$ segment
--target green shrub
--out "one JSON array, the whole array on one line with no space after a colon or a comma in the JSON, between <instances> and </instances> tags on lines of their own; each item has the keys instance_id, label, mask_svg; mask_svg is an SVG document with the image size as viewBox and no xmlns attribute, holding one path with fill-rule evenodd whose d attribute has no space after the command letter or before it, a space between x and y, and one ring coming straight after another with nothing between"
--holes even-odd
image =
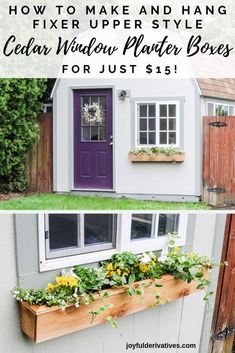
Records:
<instances>
[{"instance_id":1,"label":"green shrub","mask_svg":"<svg viewBox=\"0 0 235 353\"><path fill-rule=\"evenodd\" d=\"M19 191L25 190L27 186L27 182L25 174L25 163L28 152L38 137L38 133L37 116L42 109L41 97L46 89L46 79L0 79L0 192Z\"/></svg>"}]
</instances>

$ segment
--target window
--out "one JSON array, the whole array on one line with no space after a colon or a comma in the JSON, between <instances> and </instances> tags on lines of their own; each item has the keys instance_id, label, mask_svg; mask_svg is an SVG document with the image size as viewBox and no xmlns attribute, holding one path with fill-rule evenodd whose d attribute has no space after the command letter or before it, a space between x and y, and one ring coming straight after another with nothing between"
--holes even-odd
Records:
<instances>
[{"instance_id":1,"label":"window","mask_svg":"<svg viewBox=\"0 0 235 353\"><path fill-rule=\"evenodd\" d=\"M183 214L170 214L158 213L152 214L146 213L148 214L140 213L142 214L123 215L124 219L126 218L122 232L124 234L121 239L122 252L127 250L135 252L154 251L162 249L165 245L169 233L174 232L178 233L179 236L178 245L183 245L184 243L186 230L187 216ZM128 234L129 229L129 237L125 235Z\"/></svg>"},{"instance_id":2,"label":"window","mask_svg":"<svg viewBox=\"0 0 235 353\"><path fill-rule=\"evenodd\" d=\"M177 232L178 232L179 226L179 215L173 214L161 214L159 215L158 228L158 236L165 236L170 233Z\"/></svg>"},{"instance_id":3,"label":"window","mask_svg":"<svg viewBox=\"0 0 235 353\"><path fill-rule=\"evenodd\" d=\"M131 240L140 239L144 239L154 237L154 228L153 215L149 214L132 214L131 235ZM157 222L155 221L157 227L157 231L156 236L158 237L162 236L166 236L170 233L174 232L178 232L179 226L179 214L159 214L158 217Z\"/></svg>"},{"instance_id":4,"label":"window","mask_svg":"<svg viewBox=\"0 0 235 353\"><path fill-rule=\"evenodd\" d=\"M153 215L149 214L134 214L132 215L131 234L131 240L136 239L151 238L152 236L153 227L152 226Z\"/></svg>"},{"instance_id":5,"label":"window","mask_svg":"<svg viewBox=\"0 0 235 353\"><path fill-rule=\"evenodd\" d=\"M71 214L50 214L45 217L45 232L46 258L48 259L85 253L110 249L115 248L116 232L116 216L108 214L87 214L83 215Z\"/></svg>"},{"instance_id":6,"label":"window","mask_svg":"<svg viewBox=\"0 0 235 353\"><path fill-rule=\"evenodd\" d=\"M235 115L235 105L224 104L209 102L208 105L208 116L231 116Z\"/></svg>"},{"instance_id":7,"label":"window","mask_svg":"<svg viewBox=\"0 0 235 353\"><path fill-rule=\"evenodd\" d=\"M82 141L102 141L106 140L106 96L91 96L85 95L81 97L81 121Z\"/></svg>"},{"instance_id":8,"label":"window","mask_svg":"<svg viewBox=\"0 0 235 353\"><path fill-rule=\"evenodd\" d=\"M39 251L40 267L40 272L96 262L109 259L116 252L130 251L137 253L160 250L165 246L169 232L177 232L180 237L177 245L184 245L187 216L183 214L173 213L133 213L128 212L120 214L93 214L89 213L81 214L76 213L40 214L38 223L39 237Z\"/></svg>"},{"instance_id":9,"label":"window","mask_svg":"<svg viewBox=\"0 0 235 353\"><path fill-rule=\"evenodd\" d=\"M172 145L176 146L180 143L178 142L179 120L179 102L153 102L149 103L137 103L137 146L149 146L160 145L165 146Z\"/></svg>"}]
</instances>

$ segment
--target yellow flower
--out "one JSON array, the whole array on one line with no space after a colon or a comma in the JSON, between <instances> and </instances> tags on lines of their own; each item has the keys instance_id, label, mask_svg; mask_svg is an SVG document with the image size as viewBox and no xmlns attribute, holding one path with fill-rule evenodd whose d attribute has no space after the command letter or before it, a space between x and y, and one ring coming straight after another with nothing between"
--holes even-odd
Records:
<instances>
[{"instance_id":1,"label":"yellow flower","mask_svg":"<svg viewBox=\"0 0 235 353\"><path fill-rule=\"evenodd\" d=\"M107 270L109 271L113 270L113 266L112 263L108 263L106 267Z\"/></svg>"},{"instance_id":2,"label":"yellow flower","mask_svg":"<svg viewBox=\"0 0 235 353\"><path fill-rule=\"evenodd\" d=\"M129 274L130 272L128 268L126 268L124 269L125 273Z\"/></svg>"},{"instance_id":3,"label":"yellow flower","mask_svg":"<svg viewBox=\"0 0 235 353\"><path fill-rule=\"evenodd\" d=\"M55 287L55 285L51 283L48 283L47 288L48 291L53 291Z\"/></svg>"},{"instance_id":4,"label":"yellow flower","mask_svg":"<svg viewBox=\"0 0 235 353\"><path fill-rule=\"evenodd\" d=\"M121 270L118 268L116 271L119 276L121 276Z\"/></svg>"},{"instance_id":5,"label":"yellow flower","mask_svg":"<svg viewBox=\"0 0 235 353\"><path fill-rule=\"evenodd\" d=\"M56 279L56 283L57 285L68 286L69 284L69 278L67 276L63 275L64 276L57 276Z\"/></svg>"},{"instance_id":6,"label":"yellow flower","mask_svg":"<svg viewBox=\"0 0 235 353\"><path fill-rule=\"evenodd\" d=\"M112 277L114 275L114 271L110 271L109 273L108 271L107 277Z\"/></svg>"},{"instance_id":7,"label":"yellow flower","mask_svg":"<svg viewBox=\"0 0 235 353\"><path fill-rule=\"evenodd\" d=\"M174 245L173 252L177 252L175 253L179 252L179 248L177 245L175 247Z\"/></svg>"},{"instance_id":8,"label":"yellow flower","mask_svg":"<svg viewBox=\"0 0 235 353\"><path fill-rule=\"evenodd\" d=\"M128 276L130 274L127 272L122 273L125 275L123 276Z\"/></svg>"},{"instance_id":9,"label":"yellow flower","mask_svg":"<svg viewBox=\"0 0 235 353\"><path fill-rule=\"evenodd\" d=\"M148 271L149 269L149 265L145 264L139 264L139 269L144 273Z\"/></svg>"},{"instance_id":10,"label":"yellow flower","mask_svg":"<svg viewBox=\"0 0 235 353\"><path fill-rule=\"evenodd\" d=\"M72 287L76 287L78 284L78 279L73 276L71 276L68 278L69 282L69 286Z\"/></svg>"},{"instance_id":11,"label":"yellow flower","mask_svg":"<svg viewBox=\"0 0 235 353\"><path fill-rule=\"evenodd\" d=\"M193 258L195 254L191 252L189 255L189 257Z\"/></svg>"}]
</instances>

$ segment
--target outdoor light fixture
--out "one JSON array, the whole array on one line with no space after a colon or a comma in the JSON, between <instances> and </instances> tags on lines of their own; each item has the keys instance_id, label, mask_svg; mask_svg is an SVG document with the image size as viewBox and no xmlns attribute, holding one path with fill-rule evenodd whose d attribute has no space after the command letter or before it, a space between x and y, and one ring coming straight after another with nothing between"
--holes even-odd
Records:
<instances>
[{"instance_id":1,"label":"outdoor light fixture","mask_svg":"<svg viewBox=\"0 0 235 353\"><path fill-rule=\"evenodd\" d=\"M120 100L124 100L127 96L127 91L123 90L121 90L118 94Z\"/></svg>"}]
</instances>

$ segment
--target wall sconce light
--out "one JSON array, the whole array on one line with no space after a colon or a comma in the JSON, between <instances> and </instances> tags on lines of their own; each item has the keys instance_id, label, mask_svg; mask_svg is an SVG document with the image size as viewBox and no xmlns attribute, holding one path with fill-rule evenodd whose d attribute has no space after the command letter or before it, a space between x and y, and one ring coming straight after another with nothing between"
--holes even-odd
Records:
<instances>
[{"instance_id":1,"label":"wall sconce light","mask_svg":"<svg viewBox=\"0 0 235 353\"><path fill-rule=\"evenodd\" d=\"M118 94L119 99L121 100L125 100L125 99L127 96L127 91L123 90L121 90Z\"/></svg>"}]
</instances>

